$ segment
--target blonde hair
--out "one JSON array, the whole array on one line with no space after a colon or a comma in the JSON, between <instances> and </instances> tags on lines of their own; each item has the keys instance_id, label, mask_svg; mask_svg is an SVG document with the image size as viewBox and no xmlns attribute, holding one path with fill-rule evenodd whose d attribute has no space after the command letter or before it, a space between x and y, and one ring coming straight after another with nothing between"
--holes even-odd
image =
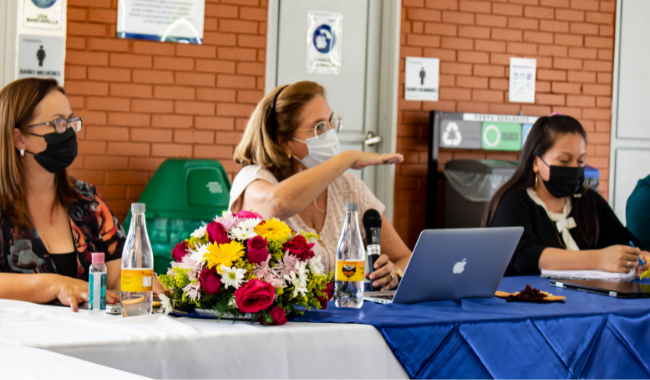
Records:
<instances>
[{"instance_id":1,"label":"blonde hair","mask_svg":"<svg viewBox=\"0 0 650 380\"><path fill-rule=\"evenodd\" d=\"M54 79L25 78L9 83L0 92L0 212L16 226L31 227L25 198L24 169L17 150L14 139L14 129L19 129L23 135L27 135L29 132L27 127L34 116L34 112L37 106L49 92L54 91L65 92ZM79 194L73 187L66 170L55 174L56 198L64 207L80 198Z\"/></svg>"},{"instance_id":2,"label":"blonde hair","mask_svg":"<svg viewBox=\"0 0 650 380\"><path fill-rule=\"evenodd\" d=\"M291 160L279 144L290 139L300 125L300 119L302 108L317 95L325 97L325 89L320 85L311 81L302 81L287 85L278 86L267 94L256 107L249 120L241 141L234 151L234 161L243 167L250 165L258 165L271 171L277 180L281 181L291 176ZM275 112L273 112L272 105L276 95Z\"/></svg>"}]
</instances>

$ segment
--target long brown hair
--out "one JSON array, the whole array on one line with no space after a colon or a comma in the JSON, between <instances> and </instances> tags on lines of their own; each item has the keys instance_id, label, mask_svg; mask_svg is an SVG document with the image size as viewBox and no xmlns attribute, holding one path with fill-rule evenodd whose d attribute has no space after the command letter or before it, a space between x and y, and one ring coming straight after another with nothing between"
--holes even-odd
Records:
<instances>
[{"instance_id":1,"label":"long brown hair","mask_svg":"<svg viewBox=\"0 0 650 380\"><path fill-rule=\"evenodd\" d=\"M552 147L559 136L566 134L579 134L587 142L586 132L578 120L570 116L557 115L540 117L535 123L531 129L521 153L520 161L513 175L494 195L490 201L482 220L482 226L487 227L491 226L500 201L505 193L512 188L526 189L534 186L536 174L533 170L533 162L535 157L542 156ZM580 192L584 193L580 198L572 197L572 213L582 238L589 247L594 247L597 243L599 235L599 225L596 213L595 199L596 193L583 188Z\"/></svg>"},{"instance_id":2,"label":"long brown hair","mask_svg":"<svg viewBox=\"0 0 650 380\"><path fill-rule=\"evenodd\" d=\"M325 97L325 90L321 85L310 81L302 81L287 85L278 86L267 94L259 103L250 118L241 141L234 151L234 161L243 167L256 164L271 171L277 180L281 181L291 176L291 161L280 144L290 139L300 125L300 118L303 107L311 100L318 95ZM271 106L279 91L280 92L275 102L274 113Z\"/></svg>"},{"instance_id":3,"label":"long brown hair","mask_svg":"<svg viewBox=\"0 0 650 380\"><path fill-rule=\"evenodd\" d=\"M29 133L27 127L34 116L34 111L37 106L50 91L59 91L65 95L63 88L59 86L56 80L52 79L24 78L13 82L5 86L0 92L0 153L2 162L0 162L0 212L14 224L18 226L31 227L25 198L24 168L14 141L14 129L18 128L24 136ZM56 198L64 207L80 198L79 194L72 185L66 170L55 174Z\"/></svg>"}]
</instances>

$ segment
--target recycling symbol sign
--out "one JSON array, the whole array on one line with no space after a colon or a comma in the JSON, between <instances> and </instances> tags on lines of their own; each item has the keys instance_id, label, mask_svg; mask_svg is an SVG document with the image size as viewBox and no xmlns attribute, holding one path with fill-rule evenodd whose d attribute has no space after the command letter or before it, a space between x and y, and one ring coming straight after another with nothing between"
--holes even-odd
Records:
<instances>
[{"instance_id":1,"label":"recycling symbol sign","mask_svg":"<svg viewBox=\"0 0 650 380\"><path fill-rule=\"evenodd\" d=\"M450 122L443 133L442 137L442 141L445 146L451 147L455 147L459 146L462 140L462 136L459 129L458 125L454 122Z\"/></svg>"}]
</instances>

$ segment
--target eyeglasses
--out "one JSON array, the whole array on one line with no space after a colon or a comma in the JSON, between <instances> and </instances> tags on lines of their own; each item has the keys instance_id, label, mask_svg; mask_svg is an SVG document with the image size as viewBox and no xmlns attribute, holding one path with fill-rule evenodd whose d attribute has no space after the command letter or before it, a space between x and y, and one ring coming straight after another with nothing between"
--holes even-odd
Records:
<instances>
[{"instance_id":1,"label":"eyeglasses","mask_svg":"<svg viewBox=\"0 0 650 380\"><path fill-rule=\"evenodd\" d=\"M73 117L69 119L59 118L52 121L47 122L33 125L27 126L27 128L31 128L43 125L49 125L55 128L56 133L61 134L65 133L69 126L71 128L76 132L80 132L82 125L82 117Z\"/></svg>"},{"instance_id":2,"label":"eyeglasses","mask_svg":"<svg viewBox=\"0 0 650 380\"><path fill-rule=\"evenodd\" d=\"M314 131L316 137L320 139L324 137L325 132L332 129L335 133L339 133L342 128L342 116L336 115L331 118L329 122L325 121L320 121L314 128L304 129L307 131Z\"/></svg>"}]
</instances>

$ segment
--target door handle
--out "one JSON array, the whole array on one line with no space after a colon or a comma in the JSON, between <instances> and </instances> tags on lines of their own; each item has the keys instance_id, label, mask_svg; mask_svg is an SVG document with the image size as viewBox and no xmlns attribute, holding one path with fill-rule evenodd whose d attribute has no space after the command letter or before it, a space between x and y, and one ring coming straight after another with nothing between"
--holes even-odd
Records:
<instances>
[{"instance_id":1,"label":"door handle","mask_svg":"<svg viewBox=\"0 0 650 380\"><path fill-rule=\"evenodd\" d=\"M368 146L372 146L378 144L380 141L381 143L381 136L377 136L372 132L368 132L366 136L366 140L364 142L365 145Z\"/></svg>"}]
</instances>

